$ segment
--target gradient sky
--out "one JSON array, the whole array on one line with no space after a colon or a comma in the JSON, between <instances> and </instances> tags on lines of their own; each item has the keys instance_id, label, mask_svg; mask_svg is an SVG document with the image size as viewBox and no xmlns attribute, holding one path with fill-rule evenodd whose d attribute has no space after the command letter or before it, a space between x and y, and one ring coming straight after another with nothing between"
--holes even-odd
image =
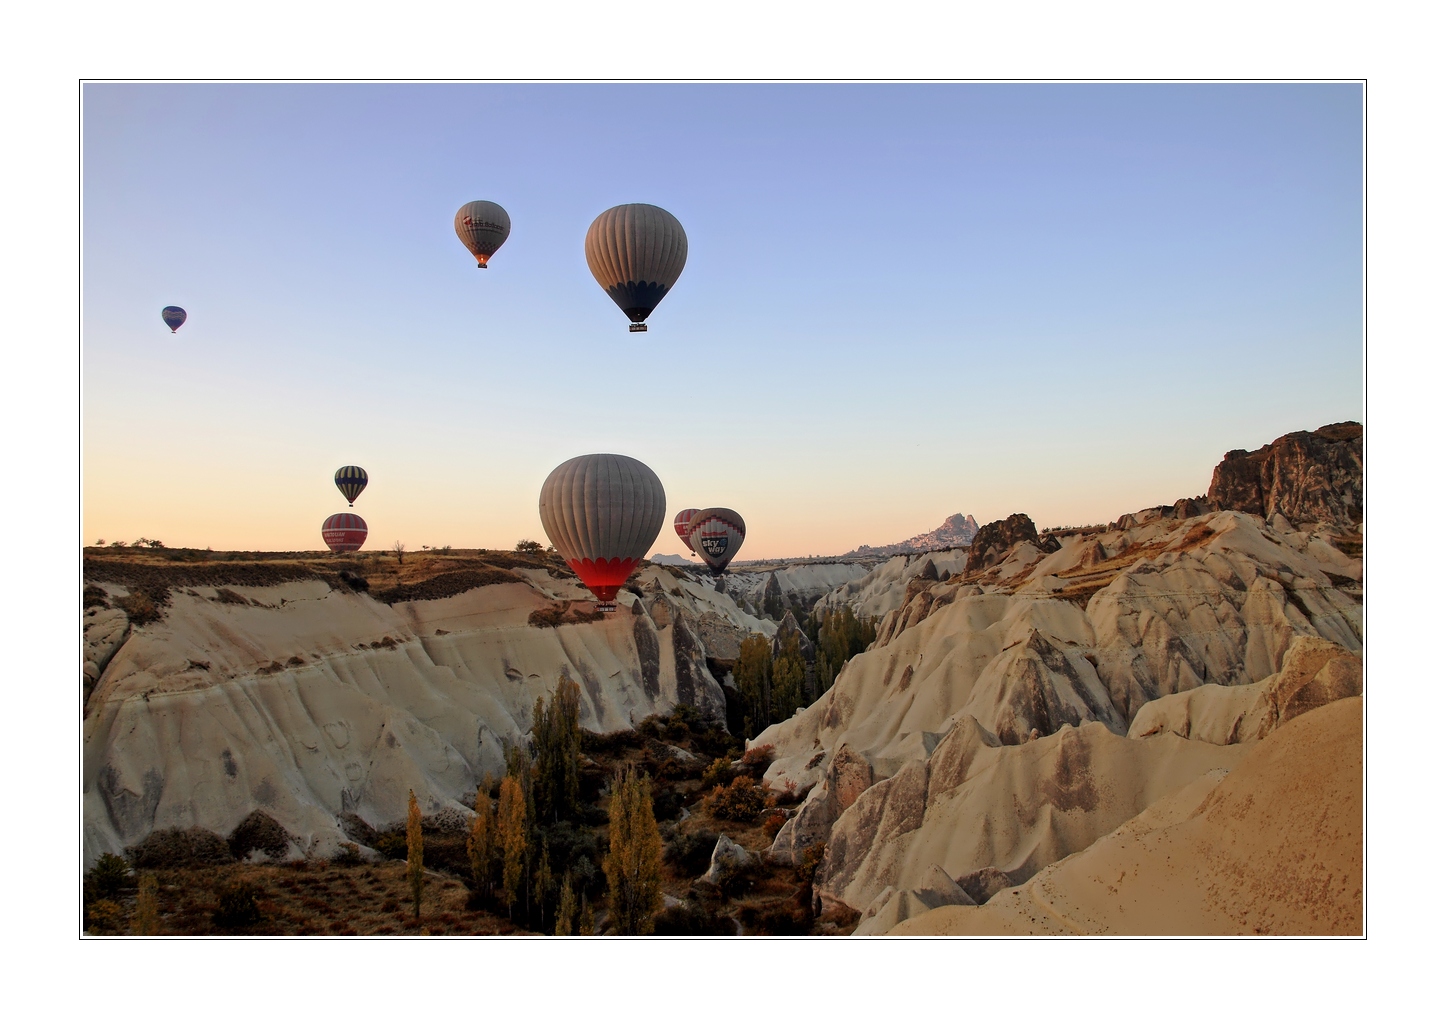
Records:
<instances>
[{"instance_id":1,"label":"gradient sky","mask_svg":"<svg viewBox=\"0 0 1446 1019\"><path fill-rule=\"evenodd\" d=\"M554 465L581 452L618 451L646 461L664 481L670 507L731 505L750 525L740 558L831 553L904 539L961 510L984 522L1021 510L1042 526L1094 522L1205 490L1222 452L1363 414L1362 91L1353 85L89 85L84 86L83 528L86 541L155 537L174 547L320 549L320 520L347 506L330 481L338 465L360 463L373 479L355 507L372 528L368 546L510 547L522 537L542 539L537 490ZM689 233L689 263L640 336L587 272L582 239L594 215L622 202L651 202L674 212ZM509 210L513 235L481 273L451 229L457 206L484 197ZM158 318L164 304L185 306L190 321L173 337ZM654 551L683 550L666 525Z\"/></svg>"}]
</instances>

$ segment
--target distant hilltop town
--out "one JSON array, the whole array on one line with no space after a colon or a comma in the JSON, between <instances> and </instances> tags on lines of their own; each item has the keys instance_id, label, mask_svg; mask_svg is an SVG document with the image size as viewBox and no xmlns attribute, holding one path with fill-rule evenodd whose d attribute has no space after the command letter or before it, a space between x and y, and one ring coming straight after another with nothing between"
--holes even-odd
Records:
<instances>
[{"instance_id":1,"label":"distant hilltop town","mask_svg":"<svg viewBox=\"0 0 1446 1019\"><path fill-rule=\"evenodd\" d=\"M969 545L980 528L973 516L956 513L948 518L936 529L894 544L876 547L865 544L843 556L873 556L924 553Z\"/></svg>"}]
</instances>

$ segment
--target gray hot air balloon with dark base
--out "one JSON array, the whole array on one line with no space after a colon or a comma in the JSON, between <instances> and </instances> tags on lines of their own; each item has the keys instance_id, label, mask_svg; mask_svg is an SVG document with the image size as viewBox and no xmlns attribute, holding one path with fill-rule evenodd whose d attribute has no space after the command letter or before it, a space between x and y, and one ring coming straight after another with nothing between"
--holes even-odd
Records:
<instances>
[{"instance_id":1,"label":"gray hot air balloon with dark base","mask_svg":"<svg viewBox=\"0 0 1446 1019\"><path fill-rule=\"evenodd\" d=\"M704 561L713 575L721 576L742 545L746 530L743 518L733 510L720 507L713 507L697 511L689 523L688 544Z\"/></svg>"},{"instance_id":2,"label":"gray hot air balloon with dark base","mask_svg":"<svg viewBox=\"0 0 1446 1019\"><path fill-rule=\"evenodd\" d=\"M585 241L585 256L593 277L630 319L630 332L647 331L645 320L679 279L687 258L687 237L680 222L666 210L647 204L626 204L609 209L598 216L588 229Z\"/></svg>"}]
</instances>

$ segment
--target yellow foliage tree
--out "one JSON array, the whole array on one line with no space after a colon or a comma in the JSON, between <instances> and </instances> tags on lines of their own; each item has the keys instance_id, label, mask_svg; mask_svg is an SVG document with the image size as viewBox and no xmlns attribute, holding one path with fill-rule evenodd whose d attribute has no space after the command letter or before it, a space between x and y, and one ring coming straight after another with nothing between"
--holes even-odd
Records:
<instances>
[{"instance_id":1,"label":"yellow foliage tree","mask_svg":"<svg viewBox=\"0 0 1446 1019\"><path fill-rule=\"evenodd\" d=\"M419 919L424 878L423 869L423 837L420 810L414 792L409 790L407 826L407 877L413 899L414 911L414 918Z\"/></svg>"},{"instance_id":2,"label":"yellow foliage tree","mask_svg":"<svg viewBox=\"0 0 1446 1019\"><path fill-rule=\"evenodd\" d=\"M651 934L654 915L662 905L661 859L662 843L653 812L650 778L630 767L615 774L609 810L610 832L610 852L603 864L609 887L609 910L615 931L621 935Z\"/></svg>"},{"instance_id":3,"label":"yellow foliage tree","mask_svg":"<svg viewBox=\"0 0 1446 1019\"><path fill-rule=\"evenodd\" d=\"M159 934L158 901L158 883L155 874L143 874L139 880L138 899L132 923L132 933L141 936L153 936Z\"/></svg>"},{"instance_id":4,"label":"yellow foliage tree","mask_svg":"<svg viewBox=\"0 0 1446 1019\"><path fill-rule=\"evenodd\" d=\"M573 888L572 873L569 871L564 874L561 884L554 934L558 936L570 936L576 933L578 918L578 903Z\"/></svg>"},{"instance_id":5,"label":"yellow foliage tree","mask_svg":"<svg viewBox=\"0 0 1446 1019\"><path fill-rule=\"evenodd\" d=\"M502 858L502 897L511 917L513 905L517 898L520 885L525 875L527 854L527 807L523 790L517 779L509 775L500 785L496 830L496 839Z\"/></svg>"},{"instance_id":6,"label":"yellow foliage tree","mask_svg":"<svg viewBox=\"0 0 1446 1019\"><path fill-rule=\"evenodd\" d=\"M488 790L490 786L490 776L485 776L476 793L474 808L476 814L466 846L472 873L475 891L479 894L487 894L491 889L493 868L495 828L492 815L493 805Z\"/></svg>"}]
</instances>

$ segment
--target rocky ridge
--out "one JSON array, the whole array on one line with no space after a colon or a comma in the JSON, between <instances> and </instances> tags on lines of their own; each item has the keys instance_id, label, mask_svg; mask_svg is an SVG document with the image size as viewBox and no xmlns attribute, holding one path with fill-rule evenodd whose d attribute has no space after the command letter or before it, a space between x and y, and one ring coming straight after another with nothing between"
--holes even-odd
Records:
<instances>
[{"instance_id":1,"label":"rocky ridge","mask_svg":"<svg viewBox=\"0 0 1446 1019\"><path fill-rule=\"evenodd\" d=\"M1329 500L1296 498L1285 486L1276 501L1303 515L1296 520L1215 509L1199 498L1126 515L1112 525L1041 538L1023 514L980 530L962 574L934 580L921 569L880 624L876 644L848 664L830 691L801 714L760 734L754 743L774 745L776 758L766 777L771 784L808 797L775 838L773 854L793 861L824 848L814 887L817 904L873 912L865 933L918 909L933 866L958 880L992 868L1015 884L1067 854L1080 851L1153 803L1237 763L1244 746L1301 712L1361 692L1362 591L1359 529L1328 519ZM1320 472L1308 466L1295 474L1313 484Z\"/></svg>"}]
</instances>

